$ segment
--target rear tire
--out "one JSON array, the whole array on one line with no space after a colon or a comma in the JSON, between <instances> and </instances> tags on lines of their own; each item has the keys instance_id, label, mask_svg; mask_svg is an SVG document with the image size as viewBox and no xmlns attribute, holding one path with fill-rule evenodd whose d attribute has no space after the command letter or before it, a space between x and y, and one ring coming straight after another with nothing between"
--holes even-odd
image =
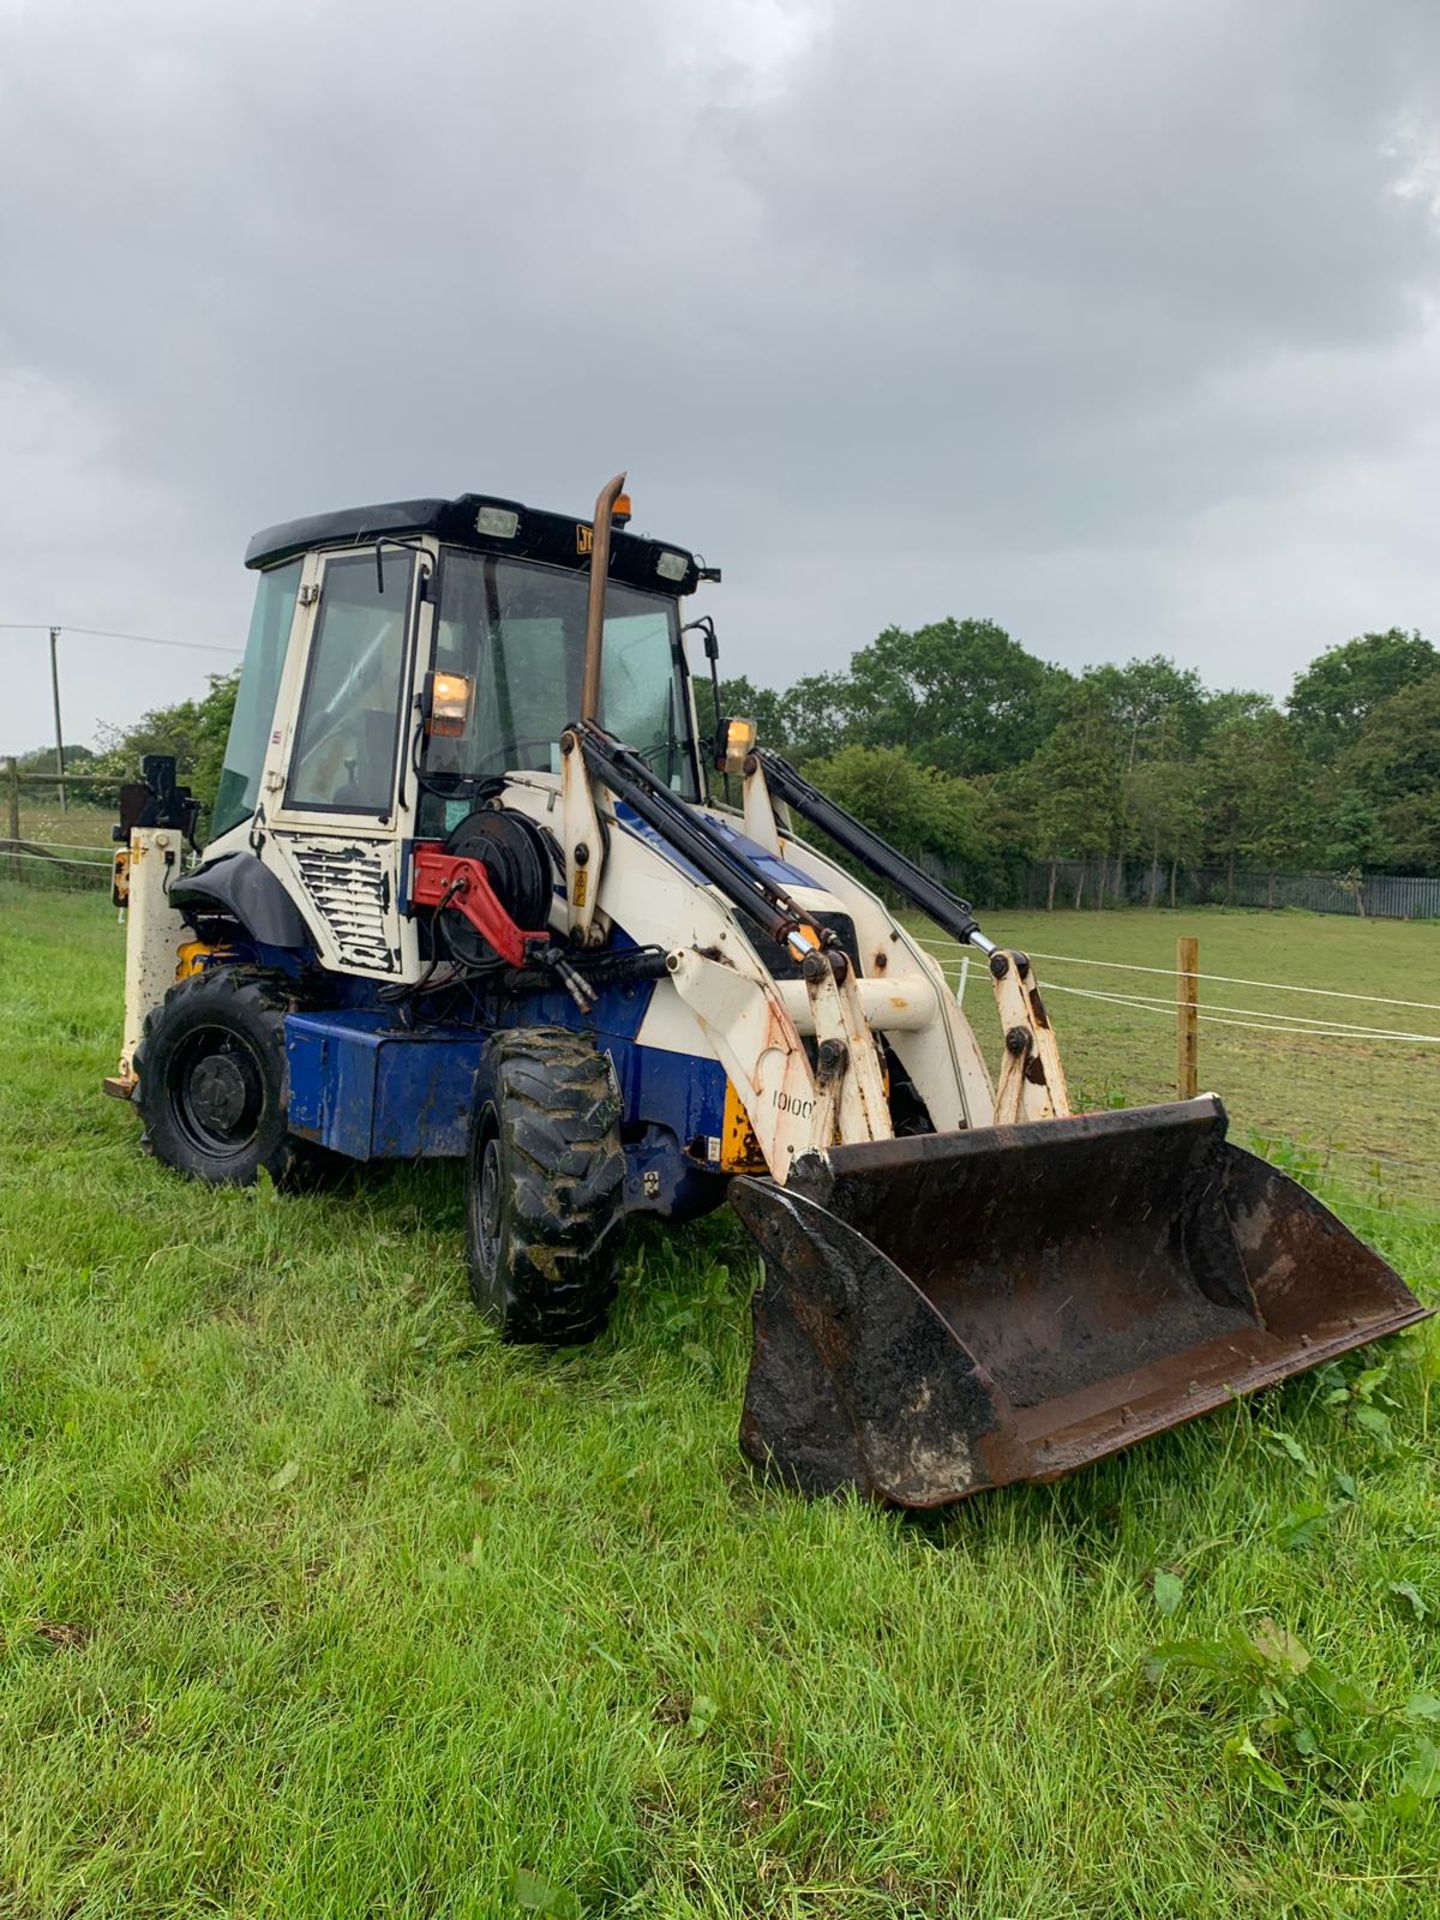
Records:
<instances>
[{"instance_id":1,"label":"rear tire","mask_svg":"<svg viewBox=\"0 0 1440 1920\"><path fill-rule=\"evenodd\" d=\"M193 975L174 986L146 1020L141 1045L136 1049L137 1103L145 1123L144 1146L164 1164L213 1185L253 1185L263 1168L279 1184L303 1184L325 1158L321 1150L294 1138L288 1131L288 1072L283 1021L293 1002L283 976L248 967L222 965Z\"/></svg>"},{"instance_id":2,"label":"rear tire","mask_svg":"<svg viewBox=\"0 0 1440 1920\"><path fill-rule=\"evenodd\" d=\"M477 1077L467 1160L466 1213L470 1287L476 1303L508 1342L560 1346L586 1343L604 1330L616 1292L623 1219L624 1157L619 1135L620 1100L610 1064L587 1038L564 1029L532 1028L498 1032L487 1045Z\"/></svg>"}]
</instances>

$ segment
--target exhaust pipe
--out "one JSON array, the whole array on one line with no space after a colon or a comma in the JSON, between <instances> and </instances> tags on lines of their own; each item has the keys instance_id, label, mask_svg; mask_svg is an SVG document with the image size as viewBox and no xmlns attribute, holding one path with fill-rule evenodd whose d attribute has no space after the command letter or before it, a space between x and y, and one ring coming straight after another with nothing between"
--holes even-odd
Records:
<instances>
[{"instance_id":1,"label":"exhaust pipe","mask_svg":"<svg viewBox=\"0 0 1440 1920\"><path fill-rule=\"evenodd\" d=\"M613 509L625 486L626 475L623 471L608 482L597 497L594 515L591 564L586 623L584 667L580 719L586 723L597 721L600 703L603 638L606 592L609 568Z\"/></svg>"}]
</instances>

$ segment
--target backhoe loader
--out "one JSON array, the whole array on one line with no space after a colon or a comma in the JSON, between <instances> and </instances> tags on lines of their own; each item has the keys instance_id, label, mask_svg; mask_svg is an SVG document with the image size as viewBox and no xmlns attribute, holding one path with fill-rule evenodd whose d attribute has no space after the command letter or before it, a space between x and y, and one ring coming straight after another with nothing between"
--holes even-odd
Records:
<instances>
[{"instance_id":1,"label":"backhoe loader","mask_svg":"<svg viewBox=\"0 0 1440 1920\"><path fill-rule=\"evenodd\" d=\"M764 1254L740 1444L756 1466L801 1489L923 1509L1010 1482L1049 1479L1424 1317L1402 1280L1303 1189L1231 1141L1218 1098L1077 1116L1031 960L986 938L969 906L814 787L741 718L721 715L713 622L680 617L708 570L686 549L631 534L621 475L581 520L486 495L408 500L278 524L249 543L258 590L208 845L192 859L195 805L159 758L123 796L115 890L128 907L123 1053L107 1089L137 1106L149 1150L170 1168L212 1183L301 1182L335 1162L446 1156L464 1161L467 1261L472 1294L506 1340L566 1345L600 1333L615 1295L627 1214L686 1220L729 1200ZM883 899L900 899L986 958L1003 1037L995 1079L936 961ZM685 643L701 635L719 718L702 738Z\"/></svg>"}]
</instances>

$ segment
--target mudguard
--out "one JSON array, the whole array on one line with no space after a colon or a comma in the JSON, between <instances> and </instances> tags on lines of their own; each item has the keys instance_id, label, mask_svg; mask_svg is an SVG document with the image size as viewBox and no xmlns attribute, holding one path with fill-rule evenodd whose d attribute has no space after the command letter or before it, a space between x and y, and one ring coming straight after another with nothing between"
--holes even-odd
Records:
<instances>
[{"instance_id":1,"label":"mudguard","mask_svg":"<svg viewBox=\"0 0 1440 1920\"><path fill-rule=\"evenodd\" d=\"M171 884L169 903L179 910L222 910L236 919L247 934L259 944L280 949L313 948L316 944L304 920L279 878L250 852L240 851L224 854Z\"/></svg>"}]
</instances>

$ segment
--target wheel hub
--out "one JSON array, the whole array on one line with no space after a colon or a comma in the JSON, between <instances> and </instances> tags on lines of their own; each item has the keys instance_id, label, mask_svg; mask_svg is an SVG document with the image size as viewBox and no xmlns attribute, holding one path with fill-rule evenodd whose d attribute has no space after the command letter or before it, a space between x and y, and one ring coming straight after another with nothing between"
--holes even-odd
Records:
<instances>
[{"instance_id":1,"label":"wheel hub","mask_svg":"<svg viewBox=\"0 0 1440 1920\"><path fill-rule=\"evenodd\" d=\"M231 1134L243 1116L246 1103L246 1088L244 1078L236 1062L231 1057L216 1055L203 1060L195 1067L190 1084L191 1098L197 1118L209 1129L222 1134Z\"/></svg>"},{"instance_id":2,"label":"wheel hub","mask_svg":"<svg viewBox=\"0 0 1440 1920\"><path fill-rule=\"evenodd\" d=\"M177 1049L167 1077L171 1109L178 1126L201 1153L230 1159L246 1150L254 1140L267 1104L263 1069L246 1036L218 1024L193 1031Z\"/></svg>"},{"instance_id":3,"label":"wheel hub","mask_svg":"<svg viewBox=\"0 0 1440 1920\"><path fill-rule=\"evenodd\" d=\"M501 1222L501 1172L499 1140L492 1135L484 1145L479 1180L477 1238L481 1260L488 1274L493 1274L498 1269Z\"/></svg>"}]
</instances>

